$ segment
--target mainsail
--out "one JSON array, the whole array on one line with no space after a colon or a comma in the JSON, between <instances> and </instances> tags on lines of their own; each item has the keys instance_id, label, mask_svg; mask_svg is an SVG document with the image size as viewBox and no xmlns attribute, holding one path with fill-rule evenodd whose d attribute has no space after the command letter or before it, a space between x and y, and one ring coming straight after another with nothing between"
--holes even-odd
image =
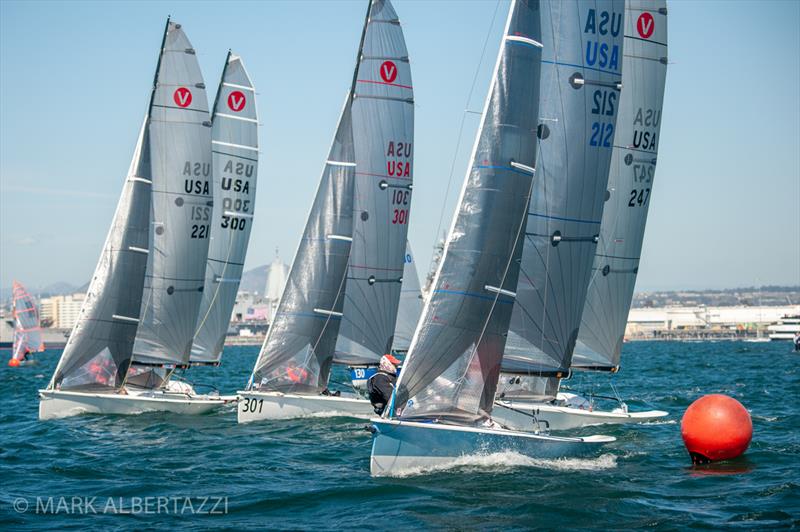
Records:
<instances>
[{"instance_id":1,"label":"mainsail","mask_svg":"<svg viewBox=\"0 0 800 532\"><path fill-rule=\"evenodd\" d=\"M423 302L420 283L415 260L410 247L410 243L407 243L402 286L392 349L395 352L407 352L410 346L413 335L423 308Z\"/></svg>"},{"instance_id":2,"label":"mainsail","mask_svg":"<svg viewBox=\"0 0 800 532\"><path fill-rule=\"evenodd\" d=\"M258 122L255 101L255 90L240 58L229 51L215 101L212 118L212 160L214 209L212 215L210 239L202 300L190 360L194 364L214 364L219 362L243 270L254 214L258 156Z\"/></svg>"},{"instance_id":3,"label":"mainsail","mask_svg":"<svg viewBox=\"0 0 800 532\"><path fill-rule=\"evenodd\" d=\"M205 87L195 52L179 24L169 22L160 57L156 84L148 124L148 133L152 186L151 228L147 272L139 325L134 346L134 360L137 364L156 365L176 364L185 366L188 362L204 288L206 263L212 219L211 170L211 131Z\"/></svg>"},{"instance_id":4,"label":"mainsail","mask_svg":"<svg viewBox=\"0 0 800 532\"><path fill-rule=\"evenodd\" d=\"M391 414L405 418L438 416L471 421L488 416L492 408L508 326L515 296L529 201L534 180L539 98L541 47L539 1L514 1L511 5L497 61L461 196L434 282L432 294L426 304L398 383Z\"/></svg>"},{"instance_id":5,"label":"mainsail","mask_svg":"<svg viewBox=\"0 0 800 532\"><path fill-rule=\"evenodd\" d=\"M12 305L15 324L12 357L20 361L24 359L26 354L43 351L45 347L43 342L38 311L34 300L21 283L14 281L12 287Z\"/></svg>"},{"instance_id":6,"label":"mainsail","mask_svg":"<svg viewBox=\"0 0 800 532\"><path fill-rule=\"evenodd\" d=\"M554 0L541 2L543 50L541 81L541 100L537 122L538 154L537 177L530 203L516 299L503 361L503 372L516 374L515 383L520 384L520 376L556 377L567 374L576 341L597 243L609 170L621 84L624 0L599 0L595 2L563 2ZM527 391L541 393L541 384L534 379L522 385ZM508 376L504 374L500 391L505 393ZM553 393L551 387L543 396Z\"/></svg>"},{"instance_id":7,"label":"mainsail","mask_svg":"<svg viewBox=\"0 0 800 532\"><path fill-rule=\"evenodd\" d=\"M414 118L413 93L409 60L400 22L389 0L371 0L367 16L362 46L356 66L352 114L356 169L353 237L342 318L334 362L350 364L377 364L381 356L391 351L401 293L406 241L411 202Z\"/></svg>"},{"instance_id":8,"label":"mainsail","mask_svg":"<svg viewBox=\"0 0 800 532\"><path fill-rule=\"evenodd\" d=\"M625 10L625 50L623 62L623 88L621 93L606 204L603 214L600 237L572 366L578 368L615 371L619 368L621 348L637 275L655 170L667 67L667 10L665 0L627 0Z\"/></svg>"}]
</instances>

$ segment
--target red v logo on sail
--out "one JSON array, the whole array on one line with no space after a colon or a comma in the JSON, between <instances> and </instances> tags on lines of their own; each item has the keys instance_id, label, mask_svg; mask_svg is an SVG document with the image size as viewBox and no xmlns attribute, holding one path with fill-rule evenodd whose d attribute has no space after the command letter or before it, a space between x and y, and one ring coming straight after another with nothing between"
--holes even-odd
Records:
<instances>
[{"instance_id":1,"label":"red v logo on sail","mask_svg":"<svg viewBox=\"0 0 800 532\"><path fill-rule=\"evenodd\" d=\"M397 77L397 68L395 64L391 61L386 61L381 64L381 66L379 70L381 78L387 83L393 83Z\"/></svg>"},{"instance_id":2,"label":"red v logo on sail","mask_svg":"<svg viewBox=\"0 0 800 532\"><path fill-rule=\"evenodd\" d=\"M184 87L180 87L174 91L173 98L175 104L182 108L186 108L191 104L192 100L192 95L189 89Z\"/></svg>"},{"instance_id":3,"label":"red v logo on sail","mask_svg":"<svg viewBox=\"0 0 800 532\"><path fill-rule=\"evenodd\" d=\"M246 99L244 94L240 91L233 91L229 96L227 100L227 104L230 109L236 112L241 112L244 108L246 103Z\"/></svg>"},{"instance_id":4,"label":"red v logo on sail","mask_svg":"<svg viewBox=\"0 0 800 532\"><path fill-rule=\"evenodd\" d=\"M653 16L649 12L645 12L640 15L637 21L636 27L639 34L642 38L648 39L653 35L655 25Z\"/></svg>"}]
</instances>

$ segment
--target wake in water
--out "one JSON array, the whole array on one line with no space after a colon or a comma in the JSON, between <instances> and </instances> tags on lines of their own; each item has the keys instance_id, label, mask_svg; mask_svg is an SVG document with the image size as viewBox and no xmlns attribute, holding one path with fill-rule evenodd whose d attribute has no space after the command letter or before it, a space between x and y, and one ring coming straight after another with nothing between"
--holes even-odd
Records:
<instances>
[{"instance_id":1,"label":"wake in water","mask_svg":"<svg viewBox=\"0 0 800 532\"><path fill-rule=\"evenodd\" d=\"M403 478L450 470L458 470L462 472L474 472L489 469L500 472L521 467L530 467L562 471L597 471L617 468L617 456L607 453L595 458L534 459L516 452L508 451L496 453L467 455L459 457L448 463L431 466L410 468L396 472L390 476L397 478Z\"/></svg>"}]
</instances>

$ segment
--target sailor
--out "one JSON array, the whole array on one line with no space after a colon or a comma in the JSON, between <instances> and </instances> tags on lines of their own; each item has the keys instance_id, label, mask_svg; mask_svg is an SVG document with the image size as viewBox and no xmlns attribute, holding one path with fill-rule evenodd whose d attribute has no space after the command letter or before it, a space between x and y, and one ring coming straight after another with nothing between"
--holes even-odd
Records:
<instances>
[{"instance_id":1,"label":"sailor","mask_svg":"<svg viewBox=\"0 0 800 532\"><path fill-rule=\"evenodd\" d=\"M794 336L794 345L795 351L800 352L800 331L798 331Z\"/></svg>"},{"instance_id":2,"label":"sailor","mask_svg":"<svg viewBox=\"0 0 800 532\"><path fill-rule=\"evenodd\" d=\"M379 370L375 374L371 376L367 382L367 389L369 394L369 398L376 414L381 415L389 402L393 392L397 378L397 367L401 362L390 354L386 354L380 358Z\"/></svg>"}]
</instances>

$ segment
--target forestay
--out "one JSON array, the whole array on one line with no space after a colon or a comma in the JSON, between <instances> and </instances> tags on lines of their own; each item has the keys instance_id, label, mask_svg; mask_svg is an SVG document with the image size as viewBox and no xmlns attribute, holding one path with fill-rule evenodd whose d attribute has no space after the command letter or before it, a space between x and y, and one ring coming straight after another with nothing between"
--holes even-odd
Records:
<instances>
[{"instance_id":1,"label":"forestay","mask_svg":"<svg viewBox=\"0 0 800 532\"><path fill-rule=\"evenodd\" d=\"M412 82L408 55L400 22L389 0L371 0L355 75L352 115L356 165L353 241L351 250L342 321L336 349L335 362L350 364L377 364L381 356L392 349L401 289L411 200L413 151L414 113Z\"/></svg>"},{"instance_id":2,"label":"forestay","mask_svg":"<svg viewBox=\"0 0 800 532\"><path fill-rule=\"evenodd\" d=\"M630 0L626 3L625 20L625 50L623 62L623 80L606 203L602 220L600 238L572 365L577 368L615 371L619 368L622 344L636 279L655 172L667 67L667 9L665 0Z\"/></svg>"},{"instance_id":3,"label":"forestay","mask_svg":"<svg viewBox=\"0 0 800 532\"><path fill-rule=\"evenodd\" d=\"M198 364L213 364L219 362L243 270L254 214L258 158L258 122L255 98L255 90L240 58L228 52L212 115L212 162L214 207L212 217L209 248L202 299L190 362Z\"/></svg>"},{"instance_id":4,"label":"forestay","mask_svg":"<svg viewBox=\"0 0 800 532\"><path fill-rule=\"evenodd\" d=\"M543 1L541 13L544 51L542 60L541 93L537 130L539 153L536 182L530 203L516 299L503 361L503 372L526 376L558 376L568 371L577 336L597 242L608 176L621 83L624 0L602 0L595 2ZM524 388L553 389L552 385L522 382ZM510 378L504 374L503 384Z\"/></svg>"},{"instance_id":5,"label":"forestay","mask_svg":"<svg viewBox=\"0 0 800 532\"><path fill-rule=\"evenodd\" d=\"M27 353L39 352L44 350L38 311L34 300L21 283L14 281L12 287L12 305L15 324L13 344L12 358L22 361Z\"/></svg>"},{"instance_id":6,"label":"forestay","mask_svg":"<svg viewBox=\"0 0 800 532\"><path fill-rule=\"evenodd\" d=\"M400 353L408 351L413 335L423 308L423 299L415 260L410 247L410 243L407 242L401 292L392 350Z\"/></svg>"},{"instance_id":7,"label":"forestay","mask_svg":"<svg viewBox=\"0 0 800 532\"><path fill-rule=\"evenodd\" d=\"M160 59L158 75L148 126L152 176L151 240L140 322L134 346L134 362L142 364L155 365L188 363L203 292L209 237L212 220L211 171L211 125L205 88L195 52L179 24L169 23Z\"/></svg>"},{"instance_id":8,"label":"forestay","mask_svg":"<svg viewBox=\"0 0 800 532\"><path fill-rule=\"evenodd\" d=\"M488 416L491 411L516 288L528 205L534 178L541 56L539 1L512 2L490 88L460 199L433 285L434 289L426 305L398 383L392 415L407 418L441 417L457 421L474 421Z\"/></svg>"}]
</instances>

